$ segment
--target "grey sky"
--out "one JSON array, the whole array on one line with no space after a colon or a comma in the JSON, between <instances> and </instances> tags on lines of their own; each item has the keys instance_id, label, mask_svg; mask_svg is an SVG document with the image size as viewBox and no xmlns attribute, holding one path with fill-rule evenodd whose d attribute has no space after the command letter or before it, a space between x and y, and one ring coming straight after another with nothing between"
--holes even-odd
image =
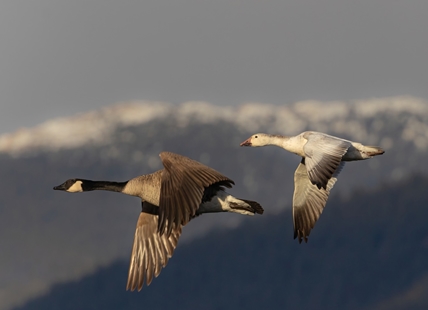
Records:
<instances>
[{"instance_id":1,"label":"grey sky","mask_svg":"<svg viewBox=\"0 0 428 310\"><path fill-rule=\"evenodd\" d=\"M205 100L217 104L238 104L249 100L277 104L307 99L328 100L342 100L401 95L409 95L428 98L428 1L361 0L357 1L329 0L292 1L228 0L205 1L201 0L109 1L105 0L65 1L51 0L25 1L2 0L0 6L0 133L31 126L56 116L63 116L94 109L120 101L134 99L160 100L177 103L189 100Z\"/></svg>"}]
</instances>

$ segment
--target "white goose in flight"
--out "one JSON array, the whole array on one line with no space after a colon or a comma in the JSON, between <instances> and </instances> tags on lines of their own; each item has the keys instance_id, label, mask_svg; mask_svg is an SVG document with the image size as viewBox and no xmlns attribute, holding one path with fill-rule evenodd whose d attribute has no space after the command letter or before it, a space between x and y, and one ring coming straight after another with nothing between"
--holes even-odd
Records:
<instances>
[{"instance_id":1,"label":"white goose in flight","mask_svg":"<svg viewBox=\"0 0 428 310\"><path fill-rule=\"evenodd\" d=\"M384 153L384 150L379 147L371 146L366 146L359 143L328 135L324 133L312 131L307 131L295 136L289 136L273 135L261 133L255 134L240 144L240 146L248 146L257 147L271 145L277 146L302 157L302 159L295 172L294 177L295 188L293 198L293 212L294 238L298 238L300 243L303 238L307 243L307 239L311 231L322 212L328 198L331 189L332 189L343 166L345 161L354 161L367 159Z\"/></svg>"}]
</instances>

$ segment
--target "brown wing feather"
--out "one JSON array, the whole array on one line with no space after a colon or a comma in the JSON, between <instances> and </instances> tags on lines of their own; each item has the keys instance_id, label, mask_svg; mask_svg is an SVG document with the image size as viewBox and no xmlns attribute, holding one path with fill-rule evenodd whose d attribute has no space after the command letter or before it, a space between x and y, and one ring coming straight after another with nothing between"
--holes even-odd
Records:
<instances>
[{"instance_id":1,"label":"brown wing feather","mask_svg":"<svg viewBox=\"0 0 428 310\"><path fill-rule=\"evenodd\" d=\"M141 290L145 281L148 286L155 276L156 278L172 256L181 234L182 225L172 225L171 234L168 236L157 233L158 219L157 215L141 212L137 224L131 256L129 270L128 274L127 289L133 291L136 289Z\"/></svg>"},{"instance_id":2,"label":"brown wing feather","mask_svg":"<svg viewBox=\"0 0 428 310\"><path fill-rule=\"evenodd\" d=\"M162 174L159 208L159 217L158 230L161 235L166 231L167 236L170 235L173 226L166 224L170 223L176 226L187 224L195 215L200 205L205 187L207 187L218 182L222 182L222 185L230 188L234 182L222 174L211 168L184 156L169 152L162 152L160 156L165 168Z\"/></svg>"}]
</instances>

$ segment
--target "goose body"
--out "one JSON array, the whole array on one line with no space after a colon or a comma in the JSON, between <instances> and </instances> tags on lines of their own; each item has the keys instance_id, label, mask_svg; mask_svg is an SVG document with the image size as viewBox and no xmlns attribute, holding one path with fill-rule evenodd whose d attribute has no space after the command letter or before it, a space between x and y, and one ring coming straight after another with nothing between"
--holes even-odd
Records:
<instances>
[{"instance_id":1,"label":"goose body","mask_svg":"<svg viewBox=\"0 0 428 310\"><path fill-rule=\"evenodd\" d=\"M311 131L305 131L298 135L294 136L289 136L273 135L262 133L254 134L239 145L244 146L248 146L257 147L271 145L280 147L303 158L302 159L296 170L294 176L295 187L293 197L293 212L294 238L298 238L300 243L303 238L307 243L307 238L323 210L327 201L330 192L337 180L337 178L346 161L351 161L364 160L385 153L381 148L372 146L366 146L360 143L347 140L319 132Z\"/></svg>"},{"instance_id":2,"label":"goose body","mask_svg":"<svg viewBox=\"0 0 428 310\"><path fill-rule=\"evenodd\" d=\"M230 189L235 182L211 168L184 156L169 152L162 152L160 155L164 168L151 174L142 175L125 182L95 181L83 179L69 179L59 186L55 186L53 190L60 190L73 193L97 190L113 191L138 197L142 200L142 211L137 222L127 282L127 290L142 289L144 282L149 285L154 277L157 277L172 255L177 245L183 226L196 216L204 213L223 212L231 212L248 215L263 214L263 209L257 202L236 198L225 191L225 187Z\"/></svg>"}]
</instances>

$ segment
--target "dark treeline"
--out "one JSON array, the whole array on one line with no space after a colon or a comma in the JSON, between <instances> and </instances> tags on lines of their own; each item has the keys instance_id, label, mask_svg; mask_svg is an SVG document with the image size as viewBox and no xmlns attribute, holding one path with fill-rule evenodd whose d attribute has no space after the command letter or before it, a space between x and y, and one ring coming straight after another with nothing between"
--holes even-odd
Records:
<instances>
[{"instance_id":1,"label":"dark treeline","mask_svg":"<svg viewBox=\"0 0 428 310\"><path fill-rule=\"evenodd\" d=\"M247 219L236 229L214 231L207 236L186 245L179 246L168 265L151 285L138 293L125 291L128 261L119 261L76 282L54 285L47 295L35 299L15 310L46 309L230 309L428 309L427 285L428 269L428 207L428 178L416 176L399 183L385 185L377 190L357 193L345 200L336 196L330 201L306 244L300 244L292 238L292 225L291 210L285 210L277 215L267 214L255 220Z\"/></svg>"}]
</instances>

